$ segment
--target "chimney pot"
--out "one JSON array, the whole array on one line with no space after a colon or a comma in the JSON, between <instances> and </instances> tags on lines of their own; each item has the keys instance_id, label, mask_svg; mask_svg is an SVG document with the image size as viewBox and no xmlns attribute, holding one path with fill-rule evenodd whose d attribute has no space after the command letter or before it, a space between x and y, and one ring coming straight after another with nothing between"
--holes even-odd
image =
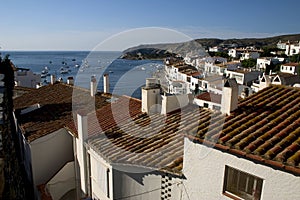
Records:
<instances>
[{"instance_id":1,"label":"chimney pot","mask_svg":"<svg viewBox=\"0 0 300 200\"><path fill-rule=\"evenodd\" d=\"M103 87L104 93L109 93L110 88L109 81L109 74L104 74L103 77L103 85L104 89Z\"/></svg>"},{"instance_id":2,"label":"chimney pot","mask_svg":"<svg viewBox=\"0 0 300 200\"><path fill-rule=\"evenodd\" d=\"M50 83L53 85L56 81L56 76L52 74L50 77Z\"/></svg>"},{"instance_id":3,"label":"chimney pot","mask_svg":"<svg viewBox=\"0 0 300 200\"><path fill-rule=\"evenodd\" d=\"M91 96L94 97L96 93L96 87L97 81L95 77L96 76L92 76L91 78L90 89Z\"/></svg>"},{"instance_id":4,"label":"chimney pot","mask_svg":"<svg viewBox=\"0 0 300 200\"><path fill-rule=\"evenodd\" d=\"M67 84L70 85L74 85L74 81L73 77L68 77L67 80Z\"/></svg>"}]
</instances>

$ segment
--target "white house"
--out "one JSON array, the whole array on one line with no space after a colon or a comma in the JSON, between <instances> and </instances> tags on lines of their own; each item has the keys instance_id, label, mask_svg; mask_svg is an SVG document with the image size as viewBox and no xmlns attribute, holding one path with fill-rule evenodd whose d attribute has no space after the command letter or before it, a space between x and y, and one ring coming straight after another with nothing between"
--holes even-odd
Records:
<instances>
[{"instance_id":1,"label":"white house","mask_svg":"<svg viewBox=\"0 0 300 200\"><path fill-rule=\"evenodd\" d=\"M152 97L156 99L156 95L143 99L148 102L143 104L140 100L124 96L118 98L115 102L101 108L95 112L87 115L81 114L77 115L77 127L69 128L70 134L74 135L75 168L77 169L76 179L81 180L77 187L82 194L79 193L78 198L87 196L96 199L121 199L125 198L140 199L177 199L180 195L182 189L181 176L183 149L183 136L175 131L180 126L179 117L180 113L174 111L171 115L151 114L142 113L141 104L146 112L158 102L150 100ZM145 88L149 96L157 88ZM182 120L189 115L182 116ZM148 117L151 117L150 125Z\"/></svg>"},{"instance_id":2,"label":"white house","mask_svg":"<svg viewBox=\"0 0 300 200\"><path fill-rule=\"evenodd\" d=\"M257 51L244 51L246 52L242 52L241 55L240 60L255 59L259 58L260 57L260 53Z\"/></svg>"},{"instance_id":3,"label":"white house","mask_svg":"<svg viewBox=\"0 0 300 200\"><path fill-rule=\"evenodd\" d=\"M230 70L226 70L226 77L231 78L235 78L238 84L245 85L251 86L250 85L253 83L251 82L255 80L263 73L259 71L253 71L250 69L242 68L244 69Z\"/></svg>"},{"instance_id":4,"label":"white house","mask_svg":"<svg viewBox=\"0 0 300 200\"><path fill-rule=\"evenodd\" d=\"M183 173L184 177L183 182L185 189L181 198L186 200L195 199L300 199L300 192L297 186L300 185L300 170L299 165L300 159L298 137L300 133L299 122L299 102L300 92L299 88L272 86L247 98L239 104L238 108L227 117L219 113L212 113L210 118L204 117L194 124L190 123L189 128L185 129L186 137L184 143Z\"/></svg>"},{"instance_id":5,"label":"white house","mask_svg":"<svg viewBox=\"0 0 300 200\"><path fill-rule=\"evenodd\" d=\"M182 62L178 62L170 65L168 64L165 65L165 72L166 78L168 82L168 92L172 94L188 94L192 93L199 88L199 78L201 77L202 73L198 71L195 67L186 64Z\"/></svg>"},{"instance_id":6,"label":"white house","mask_svg":"<svg viewBox=\"0 0 300 200\"><path fill-rule=\"evenodd\" d=\"M204 69L205 73L210 74L222 75L224 74L227 67L226 65L227 61L227 59L225 58L217 57L213 57L211 58L207 58L204 65Z\"/></svg>"},{"instance_id":7,"label":"white house","mask_svg":"<svg viewBox=\"0 0 300 200\"><path fill-rule=\"evenodd\" d=\"M300 67L299 63L287 63L282 65L281 66L280 71L284 73L287 73L296 75L300 75Z\"/></svg>"},{"instance_id":8,"label":"white house","mask_svg":"<svg viewBox=\"0 0 300 200\"><path fill-rule=\"evenodd\" d=\"M21 68L17 68L17 70L15 72L15 78L16 86L28 87L32 88L36 88L41 82L41 76L40 74L36 74L31 71L32 70Z\"/></svg>"},{"instance_id":9,"label":"white house","mask_svg":"<svg viewBox=\"0 0 300 200\"><path fill-rule=\"evenodd\" d=\"M285 53L287 56L291 56L297 54L299 54L300 52L300 42L297 42L293 43L287 43L286 46Z\"/></svg>"},{"instance_id":10,"label":"white house","mask_svg":"<svg viewBox=\"0 0 300 200\"><path fill-rule=\"evenodd\" d=\"M233 48L228 50L228 55L231 57L236 58L240 57L243 51L240 49Z\"/></svg>"},{"instance_id":11,"label":"white house","mask_svg":"<svg viewBox=\"0 0 300 200\"><path fill-rule=\"evenodd\" d=\"M271 64L275 64L282 63L284 60L284 58L272 57L259 57L261 58L257 58L257 60L256 69L261 71L265 71L268 65L269 67Z\"/></svg>"},{"instance_id":12,"label":"white house","mask_svg":"<svg viewBox=\"0 0 300 200\"><path fill-rule=\"evenodd\" d=\"M40 189L41 197L44 192L46 186L53 199L59 199L70 191L74 191L75 187L75 180L74 163L73 138L65 128L65 123L69 121L73 121L72 116L72 95L76 98L80 99L82 102L86 102L85 109L88 109L90 104L93 106L89 91L84 89L76 88L71 85L56 83L28 91L22 95L14 99L14 106L18 120L27 140L30 145L34 185ZM106 103L106 97L96 95L95 98L98 106Z\"/></svg>"},{"instance_id":13,"label":"white house","mask_svg":"<svg viewBox=\"0 0 300 200\"><path fill-rule=\"evenodd\" d=\"M281 39L277 44L277 48L284 50L285 50L285 54L288 56L293 56L291 55L299 54L300 52L300 42L298 41L291 42L289 41L285 42L281 42Z\"/></svg>"},{"instance_id":14,"label":"white house","mask_svg":"<svg viewBox=\"0 0 300 200\"><path fill-rule=\"evenodd\" d=\"M300 79L299 75L296 75L288 73L279 73L273 76L271 84L277 85L281 85L292 86L295 84L300 83Z\"/></svg>"},{"instance_id":15,"label":"white house","mask_svg":"<svg viewBox=\"0 0 300 200\"><path fill-rule=\"evenodd\" d=\"M251 86L251 89L255 92L257 92L261 90L270 86L274 77L272 75L268 75L264 73L263 74L263 75L258 77L258 79L254 81L253 82Z\"/></svg>"}]
</instances>

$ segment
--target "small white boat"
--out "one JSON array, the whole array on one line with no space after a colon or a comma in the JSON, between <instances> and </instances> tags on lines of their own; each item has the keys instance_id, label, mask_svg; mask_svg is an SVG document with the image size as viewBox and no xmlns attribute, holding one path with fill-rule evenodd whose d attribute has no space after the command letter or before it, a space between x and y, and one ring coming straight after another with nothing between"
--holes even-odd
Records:
<instances>
[{"instance_id":1,"label":"small white boat","mask_svg":"<svg viewBox=\"0 0 300 200\"><path fill-rule=\"evenodd\" d=\"M43 70L42 69L41 74L45 75L49 73L49 69L46 65Z\"/></svg>"},{"instance_id":2,"label":"small white boat","mask_svg":"<svg viewBox=\"0 0 300 200\"><path fill-rule=\"evenodd\" d=\"M60 70L60 74L65 74L69 73L69 70L68 69L64 69L63 66Z\"/></svg>"}]
</instances>

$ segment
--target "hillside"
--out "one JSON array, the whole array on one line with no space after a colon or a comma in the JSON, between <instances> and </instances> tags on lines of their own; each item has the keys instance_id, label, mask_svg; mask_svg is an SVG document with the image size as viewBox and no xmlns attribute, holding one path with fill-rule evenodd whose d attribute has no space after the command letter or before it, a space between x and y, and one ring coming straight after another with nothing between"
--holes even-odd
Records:
<instances>
[{"instance_id":1,"label":"hillside","mask_svg":"<svg viewBox=\"0 0 300 200\"><path fill-rule=\"evenodd\" d=\"M284 41L299 41L300 39L300 34L292 34L290 35L282 35L273 37L261 38L253 38L233 39L228 39L224 40L220 39L196 39L197 42L201 44L205 47L221 45L230 45L235 44L238 46L255 46L259 48L266 47L266 46L275 47L279 40Z\"/></svg>"},{"instance_id":2,"label":"hillside","mask_svg":"<svg viewBox=\"0 0 300 200\"><path fill-rule=\"evenodd\" d=\"M257 48L268 47L275 47L279 40L284 41L300 41L300 34L292 34L290 35L282 35L273 37L261 38L255 38L233 39L222 39L210 38L196 39L188 42L178 43L153 44L141 45L127 49L123 53L122 58L127 59L162 59L168 56L173 53L173 54L177 54L184 55L189 52L193 52L202 55L206 55L205 49L209 47L218 46L236 46L240 47L245 46L256 46Z\"/></svg>"}]
</instances>

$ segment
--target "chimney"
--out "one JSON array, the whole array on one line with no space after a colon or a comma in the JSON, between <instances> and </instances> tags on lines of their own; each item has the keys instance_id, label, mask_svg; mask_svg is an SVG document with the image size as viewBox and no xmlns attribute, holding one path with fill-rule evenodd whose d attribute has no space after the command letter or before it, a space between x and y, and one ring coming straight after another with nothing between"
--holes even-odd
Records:
<instances>
[{"instance_id":1,"label":"chimney","mask_svg":"<svg viewBox=\"0 0 300 200\"><path fill-rule=\"evenodd\" d=\"M82 191L83 191L86 195L88 191L87 188L87 179L88 181L87 172L87 166L86 149L84 144L88 137L88 124L87 115L83 113L78 113L77 116L78 136L77 150L76 154L80 171L80 177L76 177L79 178L80 178L80 186Z\"/></svg>"},{"instance_id":2,"label":"chimney","mask_svg":"<svg viewBox=\"0 0 300 200\"><path fill-rule=\"evenodd\" d=\"M56 81L56 76L52 74L50 77L50 83L53 85Z\"/></svg>"},{"instance_id":3,"label":"chimney","mask_svg":"<svg viewBox=\"0 0 300 200\"><path fill-rule=\"evenodd\" d=\"M225 114L230 115L230 112L234 110L238 107L238 85L235 79L227 79L224 84L224 86L222 90L221 109L221 112Z\"/></svg>"},{"instance_id":4,"label":"chimney","mask_svg":"<svg viewBox=\"0 0 300 200\"><path fill-rule=\"evenodd\" d=\"M160 107L161 103L160 88L159 80L154 78L150 78L146 79L146 86L144 87L142 87L142 112L150 113L154 113L159 112Z\"/></svg>"},{"instance_id":5,"label":"chimney","mask_svg":"<svg viewBox=\"0 0 300 200\"><path fill-rule=\"evenodd\" d=\"M109 74L104 74L103 77L103 84L104 88L102 89L104 89L104 93L109 93L110 86L109 83Z\"/></svg>"},{"instance_id":6,"label":"chimney","mask_svg":"<svg viewBox=\"0 0 300 200\"><path fill-rule=\"evenodd\" d=\"M176 95L165 95L165 93L162 97L161 108L161 114L164 115L165 115L173 111L175 111L182 108L186 106L192 101L190 96L188 94Z\"/></svg>"},{"instance_id":7,"label":"chimney","mask_svg":"<svg viewBox=\"0 0 300 200\"><path fill-rule=\"evenodd\" d=\"M96 76L92 76L91 78L90 89L91 96L94 97L96 93L97 87L97 81L95 77Z\"/></svg>"},{"instance_id":8,"label":"chimney","mask_svg":"<svg viewBox=\"0 0 300 200\"><path fill-rule=\"evenodd\" d=\"M67 84L70 85L74 85L74 81L73 77L68 77L67 80Z\"/></svg>"}]
</instances>

